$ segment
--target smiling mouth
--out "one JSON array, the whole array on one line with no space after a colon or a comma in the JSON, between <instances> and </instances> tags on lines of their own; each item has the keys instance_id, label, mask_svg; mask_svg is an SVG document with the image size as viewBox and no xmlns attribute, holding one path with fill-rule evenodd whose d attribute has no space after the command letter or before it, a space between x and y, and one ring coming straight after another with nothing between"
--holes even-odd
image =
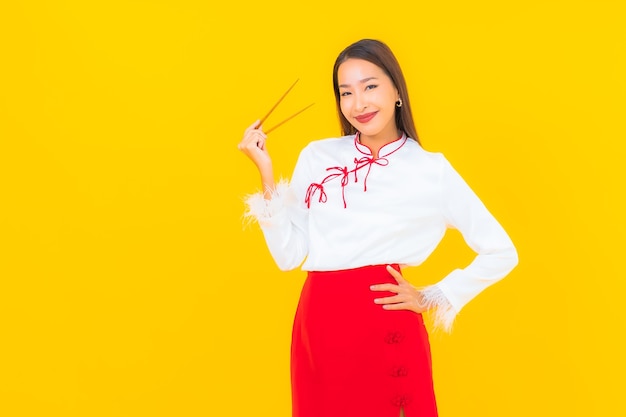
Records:
<instances>
[{"instance_id":1,"label":"smiling mouth","mask_svg":"<svg viewBox=\"0 0 626 417\"><path fill-rule=\"evenodd\" d=\"M366 123L370 121L378 112L370 112L372 113L367 113L362 115L356 116L355 119L360 123Z\"/></svg>"}]
</instances>

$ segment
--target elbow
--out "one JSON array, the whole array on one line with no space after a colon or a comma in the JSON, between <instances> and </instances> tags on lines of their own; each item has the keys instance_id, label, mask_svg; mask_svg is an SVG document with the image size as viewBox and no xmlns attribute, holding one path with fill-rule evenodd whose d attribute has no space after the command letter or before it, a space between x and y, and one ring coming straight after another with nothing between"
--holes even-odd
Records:
<instances>
[{"instance_id":1,"label":"elbow","mask_svg":"<svg viewBox=\"0 0 626 417\"><path fill-rule=\"evenodd\" d=\"M298 252L293 253L289 254L285 252L281 252L273 254L274 260L278 268L282 271L289 271L294 269L301 265L304 259L304 255Z\"/></svg>"},{"instance_id":2,"label":"elbow","mask_svg":"<svg viewBox=\"0 0 626 417\"><path fill-rule=\"evenodd\" d=\"M504 256L508 265L509 272L513 270L519 263L519 258L518 253L516 249L513 245L511 245Z\"/></svg>"},{"instance_id":3,"label":"elbow","mask_svg":"<svg viewBox=\"0 0 626 417\"><path fill-rule=\"evenodd\" d=\"M490 265L484 273L479 275L486 277L491 277L496 281L500 280L510 273L519 263L519 259L517 251L513 245L502 247L488 255L485 259L490 259Z\"/></svg>"},{"instance_id":4,"label":"elbow","mask_svg":"<svg viewBox=\"0 0 626 417\"><path fill-rule=\"evenodd\" d=\"M278 267L281 271L287 271L292 270L300 266L303 262L308 252L308 246L301 241L291 241L290 243L283 245L279 251L273 255Z\"/></svg>"},{"instance_id":5,"label":"elbow","mask_svg":"<svg viewBox=\"0 0 626 417\"><path fill-rule=\"evenodd\" d=\"M279 269L280 270L284 272L293 270L300 266L302 263L302 261L298 261L286 262L282 261L284 262L276 262L277 265Z\"/></svg>"},{"instance_id":6,"label":"elbow","mask_svg":"<svg viewBox=\"0 0 626 417\"><path fill-rule=\"evenodd\" d=\"M289 271L294 269L300 265L300 263L290 262L280 261L276 261L276 264L279 269L280 270L284 272Z\"/></svg>"}]
</instances>

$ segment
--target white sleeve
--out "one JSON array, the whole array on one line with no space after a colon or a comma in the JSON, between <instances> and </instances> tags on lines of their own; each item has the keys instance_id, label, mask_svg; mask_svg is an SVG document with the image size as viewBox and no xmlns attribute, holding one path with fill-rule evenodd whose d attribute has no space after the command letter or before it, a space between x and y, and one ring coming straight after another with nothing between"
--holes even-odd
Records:
<instances>
[{"instance_id":1,"label":"white sleeve","mask_svg":"<svg viewBox=\"0 0 626 417\"><path fill-rule=\"evenodd\" d=\"M300 154L290 183L284 180L278 182L272 194L270 199L265 199L261 191L247 196L244 200L246 207L245 217L249 220L257 221L261 228L268 248L279 269L284 270L291 270L301 265L308 252L308 211L304 202L306 190L305 186L308 163L306 156L306 147Z\"/></svg>"},{"instance_id":2,"label":"white sleeve","mask_svg":"<svg viewBox=\"0 0 626 417\"><path fill-rule=\"evenodd\" d=\"M435 308L435 323L446 330L450 330L456 314L471 300L486 288L506 276L518 263L517 252L510 238L502 227L464 180L446 159L442 155L442 169L440 178L441 210L444 220L449 227L459 230L468 246L478 254L465 269L455 269L439 282L425 290L426 301Z\"/></svg>"}]
</instances>

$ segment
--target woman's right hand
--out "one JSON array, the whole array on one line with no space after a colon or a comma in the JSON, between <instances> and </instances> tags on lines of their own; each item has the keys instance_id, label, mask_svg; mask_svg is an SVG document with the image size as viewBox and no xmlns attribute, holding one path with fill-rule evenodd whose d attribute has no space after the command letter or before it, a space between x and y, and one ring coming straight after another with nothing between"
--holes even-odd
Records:
<instances>
[{"instance_id":1,"label":"woman's right hand","mask_svg":"<svg viewBox=\"0 0 626 417\"><path fill-rule=\"evenodd\" d=\"M254 162L258 169L262 172L271 168L271 159L266 147L266 142L267 136L263 131L261 126L259 126L260 120L257 120L245 130L243 138L238 145L238 149L240 150Z\"/></svg>"}]
</instances>

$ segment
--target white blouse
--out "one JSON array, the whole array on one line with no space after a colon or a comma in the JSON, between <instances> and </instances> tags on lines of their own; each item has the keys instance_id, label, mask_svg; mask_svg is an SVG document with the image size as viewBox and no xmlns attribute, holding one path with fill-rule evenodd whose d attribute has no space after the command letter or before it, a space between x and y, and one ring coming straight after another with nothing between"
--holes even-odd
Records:
<instances>
[{"instance_id":1,"label":"white blouse","mask_svg":"<svg viewBox=\"0 0 626 417\"><path fill-rule=\"evenodd\" d=\"M283 270L293 269L302 264L301 269L309 271L339 270L381 264L420 265L431 254L443 237L447 228L458 228L467 243L477 254L472 263L463 269L455 269L437 283L424 289L422 294L435 310L435 324L449 330L456 315L466 303L487 287L507 275L518 264L517 252L509 236L463 179L441 153L426 152L416 141L405 136L380 148L378 159L373 158L370 149L360 143L356 135L312 141L301 152L290 182L280 181L270 200L265 200L261 192L246 197L247 210L246 215L258 221L262 229L267 245L278 267Z\"/></svg>"}]
</instances>

